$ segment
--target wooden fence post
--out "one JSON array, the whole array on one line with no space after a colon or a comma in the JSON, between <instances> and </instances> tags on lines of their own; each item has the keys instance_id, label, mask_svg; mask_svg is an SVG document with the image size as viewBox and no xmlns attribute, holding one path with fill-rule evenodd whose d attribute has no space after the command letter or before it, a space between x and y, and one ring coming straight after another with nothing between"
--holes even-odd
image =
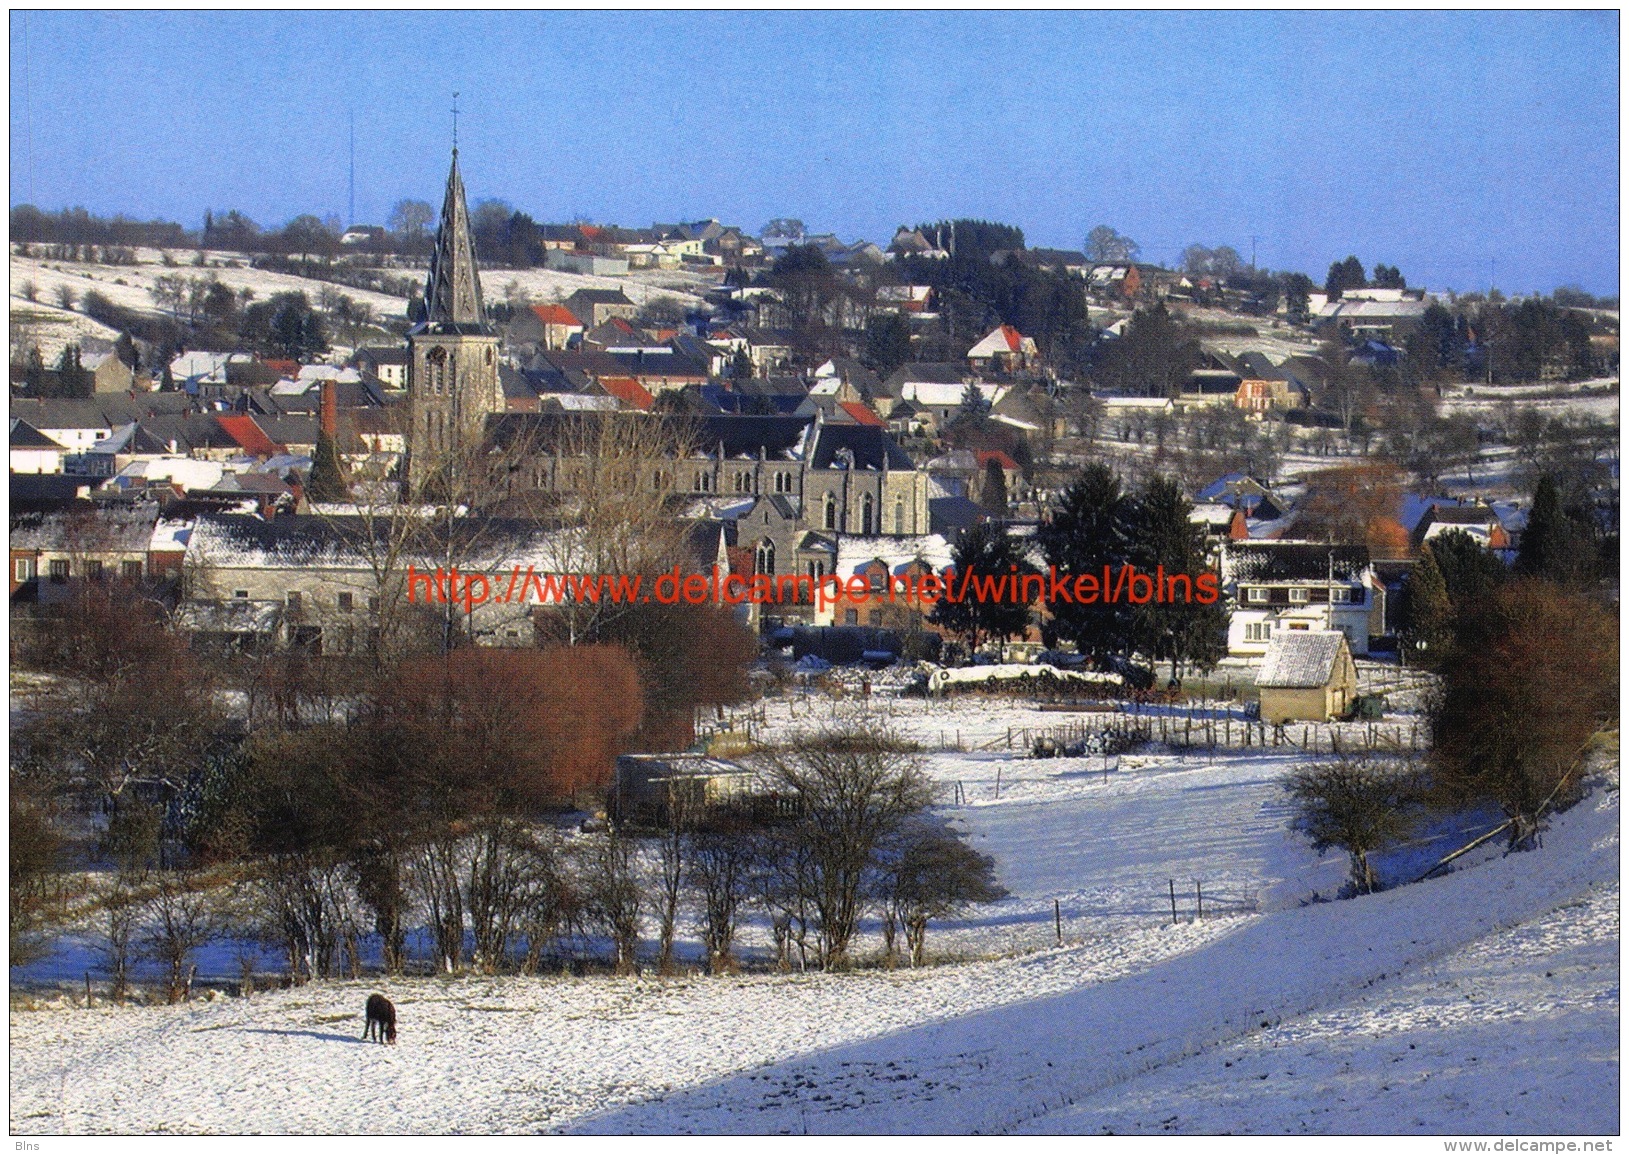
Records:
<instances>
[{"instance_id":1,"label":"wooden fence post","mask_svg":"<svg viewBox=\"0 0 1629 1155\"><path fill-rule=\"evenodd\" d=\"M1056 944L1061 947L1063 944L1063 940L1061 928L1061 908L1058 899L1055 898L1054 902L1056 937Z\"/></svg>"},{"instance_id":2,"label":"wooden fence post","mask_svg":"<svg viewBox=\"0 0 1629 1155\"><path fill-rule=\"evenodd\" d=\"M1174 879L1169 879L1170 895L1173 925L1177 925L1178 921L1175 895L1174 890Z\"/></svg>"}]
</instances>

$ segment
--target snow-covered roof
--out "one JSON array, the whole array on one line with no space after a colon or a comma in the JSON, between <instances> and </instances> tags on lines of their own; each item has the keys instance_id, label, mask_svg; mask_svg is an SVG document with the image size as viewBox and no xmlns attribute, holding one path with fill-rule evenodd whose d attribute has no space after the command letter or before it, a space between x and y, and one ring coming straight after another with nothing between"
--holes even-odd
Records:
<instances>
[{"instance_id":1,"label":"snow-covered roof","mask_svg":"<svg viewBox=\"0 0 1629 1155\"><path fill-rule=\"evenodd\" d=\"M959 382L954 383L908 380L902 385L901 398L927 406L947 407L959 405L967 388L966 384ZM1009 387L978 383L973 386L992 406L1006 395Z\"/></svg>"},{"instance_id":2,"label":"snow-covered roof","mask_svg":"<svg viewBox=\"0 0 1629 1155\"><path fill-rule=\"evenodd\" d=\"M1231 506L1221 503L1206 502L1194 505L1189 514L1189 521L1193 523L1214 524L1230 522L1234 511Z\"/></svg>"},{"instance_id":3,"label":"snow-covered roof","mask_svg":"<svg viewBox=\"0 0 1629 1155\"><path fill-rule=\"evenodd\" d=\"M900 573L917 561L925 562L937 574L952 565L953 551L949 542L941 533L907 537L874 536L870 537L844 535L839 538L833 572L844 577L850 576L874 561L881 560L890 573Z\"/></svg>"},{"instance_id":4,"label":"snow-covered roof","mask_svg":"<svg viewBox=\"0 0 1629 1155\"><path fill-rule=\"evenodd\" d=\"M616 411L622 406L616 397L607 395L558 393L549 395L549 400L567 411Z\"/></svg>"},{"instance_id":5,"label":"snow-covered roof","mask_svg":"<svg viewBox=\"0 0 1629 1155\"><path fill-rule=\"evenodd\" d=\"M1310 688L1326 685L1330 681L1345 643L1345 636L1338 630L1279 630L1272 637L1256 679L1257 688Z\"/></svg>"}]
</instances>

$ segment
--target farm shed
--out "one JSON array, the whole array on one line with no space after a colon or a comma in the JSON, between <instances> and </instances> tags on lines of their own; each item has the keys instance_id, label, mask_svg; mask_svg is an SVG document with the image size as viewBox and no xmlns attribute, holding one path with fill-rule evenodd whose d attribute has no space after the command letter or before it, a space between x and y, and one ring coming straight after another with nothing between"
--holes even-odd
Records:
<instances>
[{"instance_id":1,"label":"farm shed","mask_svg":"<svg viewBox=\"0 0 1629 1155\"><path fill-rule=\"evenodd\" d=\"M1260 716L1264 722L1277 724L1289 721L1323 722L1346 713L1357 692L1357 670L1344 634L1338 631L1288 629L1274 633L1255 681L1260 694Z\"/></svg>"},{"instance_id":2,"label":"farm shed","mask_svg":"<svg viewBox=\"0 0 1629 1155\"><path fill-rule=\"evenodd\" d=\"M668 821L670 804L680 804L692 815L703 809L727 805L755 794L757 775L736 763L700 754L670 753L666 754L626 754L617 758L610 800L610 813L615 820L661 823Z\"/></svg>"}]
</instances>

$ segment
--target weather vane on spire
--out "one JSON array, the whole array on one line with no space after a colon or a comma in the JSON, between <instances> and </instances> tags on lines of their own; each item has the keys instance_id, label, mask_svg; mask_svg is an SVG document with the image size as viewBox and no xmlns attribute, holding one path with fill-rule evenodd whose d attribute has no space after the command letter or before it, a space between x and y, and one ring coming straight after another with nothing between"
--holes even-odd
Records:
<instances>
[{"instance_id":1,"label":"weather vane on spire","mask_svg":"<svg viewBox=\"0 0 1629 1155\"><path fill-rule=\"evenodd\" d=\"M459 92L455 91L453 94L453 106L452 110L453 126L453 150L455 155L458 147L458 110L457 103Z\"/></svg>"}]
</instances>

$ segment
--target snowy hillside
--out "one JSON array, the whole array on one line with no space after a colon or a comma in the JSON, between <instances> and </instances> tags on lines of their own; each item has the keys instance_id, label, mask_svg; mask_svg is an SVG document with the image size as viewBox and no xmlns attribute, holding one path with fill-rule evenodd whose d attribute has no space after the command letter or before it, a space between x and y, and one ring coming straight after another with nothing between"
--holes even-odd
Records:
<instances>
[{"instance_id":1,"label":"snowy hillside","mask_svg":"<svg viewBox=\"0 0 1629 1155\"><path fill-rule=\"evenodd\" d=\"M199 1132L802 1132L1137 1131L1606 1133L1617 1130L1617 774L1547 831L1542 852L1489 860L1432 881L1352 901L1304 904L1339 887L1345 863L1316 857L1289 831L1280 780L1291 759L1279 752L1138 756L1045 760L949 750L929 758L946 814L995 860L1010 897L929 933L929 952L968 960L916 971L661 978L568 977L340 982L173 1007L67 1008L61 998L11 1013L11 1123L16 1133ZM901 702L898 722L925 733L962 718L967 746L1001 735L1025 713L1016 707L993 713ZM360 1044L362 1003L370 989L386 989L398 1006L402 1039L395 1049ZM1205 892L1208 917L1195 921L1194 882ZM1054 945L1053 900L1062 915L1065 946Z\"/></svg>"},{"instance_id":2,"label":"snowy hillside","mask_svg":"<svg viewBox=\"0 0 1629 1155\"><path fill-rule=\"evenodd\" d=\"M380 320L393 320L405 317L406 298L248 266L250 258L240 253L207 251L204 266L195 265L196 251L179 249L168 254L173 264L164 264L164 251L137 248L135 265L111 265L11 256L10 289L14 328L26 328L50 364L64 345L90 336L113 340L118 333L78 312L84 294L94 290L119 307L160 315L151 292L158 277L215 278L236 292L247 288L259 302L281 292L304 291L314 303L325 286L371 307ZM513 298L542 304L561 300L581 289L621 289L640 306L659 297L672 297L688 308L702 305L702 296L717 280L713 276L685 271L640 270L625 277L590 276L542 269L482 269L481 276L484 299L491 303ZM391 274L422 282L424 269L403 268ZM74 310L61 307L59 292L68 290L76 297Z\"/></svg>"}]
</instances>

